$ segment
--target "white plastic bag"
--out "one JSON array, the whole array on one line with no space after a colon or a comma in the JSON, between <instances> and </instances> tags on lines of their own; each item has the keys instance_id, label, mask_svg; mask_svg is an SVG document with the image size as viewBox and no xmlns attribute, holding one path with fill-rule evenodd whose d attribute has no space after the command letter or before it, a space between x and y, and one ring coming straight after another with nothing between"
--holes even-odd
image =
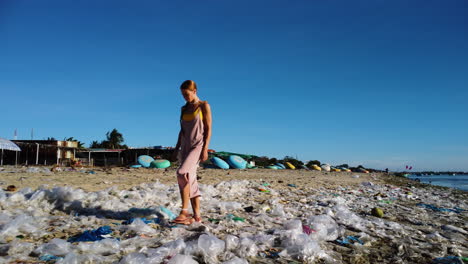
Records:
<instances>
[{"instance_id":1,"label":"white plastic bag","mask_svg":"<svg viewBox=\"0 0 468 264\"><path fill-rule=\"evenodd\" d=\"M217 256L223 252L225 248L225 241L221 240L214 236L204 234L199 237L198 241L198 245L204 257L206 262L217 262Z\"/></svg>"}]
</instances>

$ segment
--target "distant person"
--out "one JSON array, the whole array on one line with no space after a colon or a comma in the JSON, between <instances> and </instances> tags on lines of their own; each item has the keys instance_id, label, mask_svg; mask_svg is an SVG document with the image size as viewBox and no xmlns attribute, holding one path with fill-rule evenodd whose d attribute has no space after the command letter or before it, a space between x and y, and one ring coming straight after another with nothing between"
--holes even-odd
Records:
<instances>
[{"instance_id":1,"label":"distant person","mask_svg":"<svg viewBox=\"0 0 468 264\"><path fill-rule=\"evenodd\" d=\"M174 223L184 224L188 225L194 222L201 222L200 207L200 193L196 173L199 161L203 162L208 159L208 148L210 143L212 122L210 106L207 101L200 100L197 94L197 85L193 80L188 80L183 82L180 88L182 95L187 103L182 107L180 119L181 128L173 155L173 160L179 159L180 165L177 171L177 176L182 202L182 206L181 211L178 217L174 219ZM192 207L193 215L188 214L189 200Z\"/></svg>"},{"instance_id":2,"label":"distant person","mask_svg":"<svg viewBox=\"0 0 468 264\"><path fill-rule=\"evenodd\" d=\"M385 170L385 171L388 175L389 170L387 167Z\"/></svg>"}]
</instances>

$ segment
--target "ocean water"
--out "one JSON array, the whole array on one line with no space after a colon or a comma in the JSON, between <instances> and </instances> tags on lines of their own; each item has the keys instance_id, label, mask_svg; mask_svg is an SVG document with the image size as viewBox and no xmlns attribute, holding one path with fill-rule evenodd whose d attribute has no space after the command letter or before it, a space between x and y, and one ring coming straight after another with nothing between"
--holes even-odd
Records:
<instances>
[{"instance_id":1,"label":"ocean water","mask_svg":"<svg viewBox=\"0 0 468 264\"><path fill-rule=\"evenodd\" d=\"M426 183L434 185L443 186L447 187L460 189L466 191L468 191L468 175L450 175L442 174L440 175L423 175L421 176L411 175L407 178L414 179L419 179L422 183Z\"/></svg>"}]
</instances>

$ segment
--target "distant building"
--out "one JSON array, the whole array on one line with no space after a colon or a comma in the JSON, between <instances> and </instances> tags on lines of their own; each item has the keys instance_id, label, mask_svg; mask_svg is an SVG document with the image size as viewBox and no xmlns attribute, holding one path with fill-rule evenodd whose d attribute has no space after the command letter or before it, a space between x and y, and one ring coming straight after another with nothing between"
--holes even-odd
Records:
<instances>
[{"instance_id":1,"label":"distant building","mask_svg":"<svg viewBox=\"0 0 468 264\"><path fill-rule=\"evenodd\" d=\"M17 164L22 165L52 165L50 164L68 165L75 157L76 150L78 149L78 142L74 141L43 140L42 140L11 140L22 149L20 152L9 152L4 157L4 165L13 165Z\"/></svg>"},{"instance_id":2,"label":"distant building","mask_svg":"<svg viewBox=\"0 0 468 264\"><path fill-rule=\"evenodd\" d=\"M85 149L79 150L76 154L76 159L82 162L83 165L87 163L92 166L121 166L126 165L137 164L137 160L140 155L147 155L152 157L156 159L169 159L173 151L173 147L167 147L158 146L154 147L139 148L119 149L105 149L101 148L97 149Z\"/></svg>"},{"instance_id":3,"label":"distant building","mask_svg":"<svg viewBox=\"0 0 468 264\"><path fill-rule=\"evenodd\" d=\"M90 148L86 149L79 150L76 154L76 159L81 162L81 164L85 165L94 166L119 166L125 164L122 157L122 153L126 149L116 149L94 148Z\"/></svg>"}]
</instances>

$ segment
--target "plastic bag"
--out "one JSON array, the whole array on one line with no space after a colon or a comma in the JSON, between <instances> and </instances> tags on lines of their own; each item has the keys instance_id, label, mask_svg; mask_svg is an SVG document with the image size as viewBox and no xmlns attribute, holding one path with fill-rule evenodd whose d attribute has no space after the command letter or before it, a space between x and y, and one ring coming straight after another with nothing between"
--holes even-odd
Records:
<instances>
[{"instance_id":1,"label":"plastic bag","mask_svg":"<svg viewBox=\"0 0 468 264\"><path fill-rule=\"evenodd\" d=\"M185 255L177 254L169 260L168 264L197 264L198 262L194 260L193 259L191 256Z\"/></svg>"},{"instance_id":2,"label":"plastic bag","mask_svg":"<svg viewBox=\"0 0 468 264\"><path fill-rule=\"evenodd\" d=\"M246 264L250 263L246 260L238 257L235 257L230 260L225 262L222 263L224 264Z\"/></svg>"},{"instance_id":3,"label":"plastic bag","mask_svg":"<svg viewBox=\"0 0 468 264\"><path fill-rule=\"evenodd\" d=\"M64 256L70 252L71 250L71 243L61 239L54 238L49 242L38 247L34 252L35 252L41 255L47 254L57 256Z\"/></svg>"},{"instance_id":4,"label":"plastic bag","mask_svg":"<svg viewBox=\"0 0 468 264\"><path fill-rule=\"evenodd\" d=\"M147 258L145 254L141 253L134 252L127 255L120 260L119 264L143 264L148 263Z\"/></svg>"},{"instance_id":5,"label":"plastic bag","mask_svg":"<svg viewBox=\"0 0 468 264\"><path fill-rule=\"evenodd\" d=\"M34 250L35 246L33 243L15 241L11 243L8 251L8 255L15 258L27 257L30 253Z\"/></svg>"},{"instance_id":6,"label":"plastic bag","mask_svg":"<svg viewBox=\"0 0 468 264\"><path fill-rule=\"evenodd\" d=\"M239 245L239 238L235 236L231 235L227 235L225 238L225 242L226 250L232 250L236 249Z\"/></svg>"},{"instance_id":7,"label":"plastic bag","mask_svg":"<svg viewBox=\"0 0 468 264\"><path fill-rule=\"evenodd\" d=\"M253 257L257 255L258 249L257 245L254 243L256 242L251 239L246 237L242 238L241 238L239 242L239 246L237 250L236 251L237 255L241 257Z\"/></svg>"},{"instance_id":8,"label":"plastic bag","mask_svg":"<svg viewBox=\"0 0 468 264\"><path fill-rule=\"evenodd\" d=\"M12 220L3 225L0 231L0 240L9 237L15 237L19 235L24 235L36 237L41 236L46 233L38 228L39 224L37 224L33 217L23 214L17 216ZM7 220L6 216L3 221Z\"/></svg>"},{"instance_id":9,"label":"plastic bag","mask_svg":"<svg viewBox=\"0 0 468 264\"><path fill-rule=\"evenodd\" d=\"M57 264L72 264L91 263L100 263L104 262L104 258L100 256L96 255L88 254L90 255L80 255L73 252L68 253L63 259L59 259L56 263Z\"/></svg>"},{"instance_id":10,"label":"plastic bag","mask_svg":"<svg viewBox=\"0 0 468 264\"><path fill-rule=\"evenodd\" d=\"M313 216L308 219L307 224L312 228L310 235L311 238L318 241L333 241L337 239L341 232L339 231L341 230L333 218L328 215L316 215L318 216Z\"/></svg>"},{"instance_id":11,"label":"plastic bag","mask_svg":"<svg viewBox=\"0 0 468 264\"><path fill-rule=\"evenodd\" d=\"M198 241L198 245L204 257L206 262L216 262L217 260L217 256L223 252L225 248L225 241L221 240L214 236L204 234L199 237Z\"/></svg>"},{"instance_id":12,"label":"plastic bag","mask_svg":"<svg viewBox=\"0 0 468 264\"><path fill-rule=\"evenodd\" d=\"M89 243L81 242L76 246L81 252L100 255L109 255L118 253L120 250L120 243L118 240L114 239L104 239L93 243Z\"/></svg>"}]
</instances>

